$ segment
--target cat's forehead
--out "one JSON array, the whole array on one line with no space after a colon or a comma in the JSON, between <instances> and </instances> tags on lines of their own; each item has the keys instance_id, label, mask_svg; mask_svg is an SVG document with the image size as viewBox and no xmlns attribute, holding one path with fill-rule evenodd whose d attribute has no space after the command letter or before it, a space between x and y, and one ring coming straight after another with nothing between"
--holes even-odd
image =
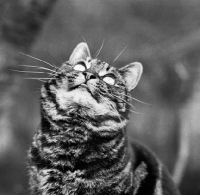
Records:
<instances>
[{"instance_id":1,"label":"cat's forehead","mask_svg":"<svg viewBox=\"0 0 200 195\"><path fill-rule=\"evenodd\" d=\"M100 60L101 59L91 59L91 66L95 68L97 69L95 70L100 70L105 69L110 66L109 65L109 64Z\"/></svg>"},{"instance_id":2,"label":"cat's forehead","mask_svg":"<svg viewBox=\"0 0 200 195\"><path fill-rule=\"evenodd\" d=\"M91 67L95 69L95 71L99 73L100 76L105 74L105 72L112 71L113 71L116 69L112 67L106 62L102 61L99 59L91 59Z\"/></svg>"}]
</instances>

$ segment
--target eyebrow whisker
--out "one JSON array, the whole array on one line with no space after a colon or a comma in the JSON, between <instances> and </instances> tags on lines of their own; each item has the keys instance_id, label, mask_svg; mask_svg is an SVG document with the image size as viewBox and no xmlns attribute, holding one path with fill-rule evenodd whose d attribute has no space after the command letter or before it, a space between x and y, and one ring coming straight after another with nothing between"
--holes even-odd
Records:
<instances>
[{"instance_id":1,"label":"eyebrow whisker","mask_svg":"<svg viewBox=\"0 0 200 195\"><path fill-rule=\"evenodd\" d=\"M129 45L130 44L126 45L123 49L112 62L111 64L115 62L119 57L125 50Z\"/></svg>"},{"instance_id":2,"label":"eyebrow whisker","mask_svg":"<svg viewBox=\"0 0 200 195\"><path fill-rule=\"evenodd\" d=\"M101 51L104 45L105 39L103 39L103 41L100 47L97 51L95 55L95 58L97 58Z\"/></svg>"}]
</instances>

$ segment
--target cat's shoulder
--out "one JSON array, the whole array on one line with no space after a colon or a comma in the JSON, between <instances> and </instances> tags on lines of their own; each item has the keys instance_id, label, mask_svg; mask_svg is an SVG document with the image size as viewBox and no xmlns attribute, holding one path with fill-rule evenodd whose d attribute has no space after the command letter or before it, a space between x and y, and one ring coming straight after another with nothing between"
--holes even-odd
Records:
<instances>
[{"instance_id":1,"label":"cat's shoulder","mask_svg":"<svg viewBox=\"0 0 200 195\"><path fill-rule=\"evenodd\" d=\"M138 177L138 169L142 170L139 174L146 174L145 178L141 183L141 185L138 191L137 195L147 194L158 195L179 195L179 192L178 192L174 183L168 171L165 166L164 166L156 155L147 147L135 140L130 140L130 148L133 155L132 157L133 159L133 168L134 174Z\"/></svg>"},{"instance_id":2,"label":"cat's shoulder","mask_svg":"<svg viewBox=\"0 0 200 195\"><path fill-rule=\"evenodd\" d=\"M129 142L132 152L134 155L135 160L135 164L136 166L140 164L142 162L143 162L149 165L150 166L154 167L155 171L159 168L156 168L159 166L160 162L160 161L152 150L143 144L137 141L137 140L132 139L130 140L129 141Z\"/></svg>"}]
</instances>

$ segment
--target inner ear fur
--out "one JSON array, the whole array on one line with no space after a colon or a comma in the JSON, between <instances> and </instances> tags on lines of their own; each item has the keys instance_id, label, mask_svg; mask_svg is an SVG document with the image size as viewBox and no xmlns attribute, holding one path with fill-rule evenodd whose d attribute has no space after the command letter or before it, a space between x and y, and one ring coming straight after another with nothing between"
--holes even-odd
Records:
<instances>
[{"instance_id":1,"label":"inner ear fur","mask_svg":"<svg viewBox=\"0 0 200 195\"><path fill-rule=\"evenodd\" d=\"M80 42L82 43L79 43L73 51L69 59L69 60L72 64L76 62L77 61L84 60L84 61L91 57L90 51L88 45L84 42Z\"/></svg>"},{"instance_id":2,"label":"inner ear fur","mask_svg":"<svg viewBox=\"0 0 200 195\"><path fill-rule=\"evenodd\" d=\"M137 62L132 62L134 63L131 63L119 69L119 71L125 81L126 86L129 92L133 90L137 85L141 77L143 71L143 67L141 63Z\"/></svg>"}]
</instances>

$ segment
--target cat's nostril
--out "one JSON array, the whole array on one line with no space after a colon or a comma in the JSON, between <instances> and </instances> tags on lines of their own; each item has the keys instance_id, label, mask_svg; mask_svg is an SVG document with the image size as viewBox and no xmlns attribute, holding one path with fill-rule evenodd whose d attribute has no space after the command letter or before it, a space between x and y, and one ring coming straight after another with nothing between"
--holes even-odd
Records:
<instances>
[{"instance_id":1,"label":"cat's nostril","mask_svg":"<svg viewBox=\"0 0 200 195\"><path fill-rule=\"evenodd\" d=\"M95 79L96 79L96 76L94 74L87 72L83 72L84 77L85 75L86 80Z\"/></svg>"},{"instance_id":2,"label":"cat's nostril","mask_svg":"<svg viewBox=\"0 0 200 195\"><path fill-rule=\"evenodd\" d=\"M96 76L92 74L93 75L90 75L89 79L96 79Z\"/></svg>"}]
</instances>

